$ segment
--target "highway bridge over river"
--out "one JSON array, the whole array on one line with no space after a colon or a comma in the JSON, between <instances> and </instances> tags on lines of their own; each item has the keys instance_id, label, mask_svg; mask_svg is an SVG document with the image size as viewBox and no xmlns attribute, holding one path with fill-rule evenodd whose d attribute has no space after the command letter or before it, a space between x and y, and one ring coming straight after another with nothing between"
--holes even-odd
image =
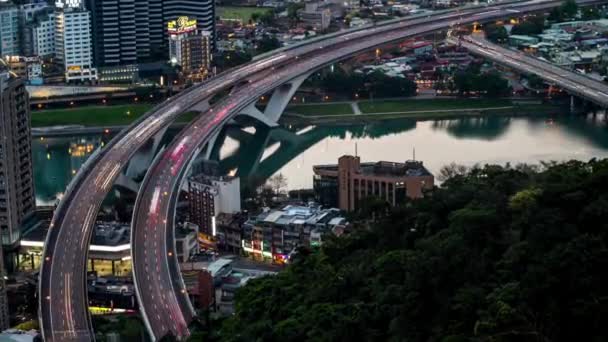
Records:
<instances>
[{"instance_id":1,"label":"highway bridge over river","mask_svg":"<svg viewBox=\"0 0 608 342\"><path fill-rule=\"evenodd\" d=\"M152 141L158 141L169 124L182 113L192 111L200 113L155 160L140 187L132 223L131 248L134 278L140 307L146 326L153 339L157 340L170 333L180 339L189 335L188 324L194 316L177 264L173 234L173 219L178 188L196 154L210 152L222 126L239 115L247 115L269 126L275 126L284 109L299 86L314 71L341 60L384 44L449 29L455 26L515 17L534 12L543 12L560 5L562 1L546 0L526 1L508 1L435 12L430 15L408 17L319 37L257 57L252 62L225 72L203 83L190 88L158 105L120 133L102 149L95 152L81 168L69 186L54 214L46 241L39 281L40 319L41 327L45 341L93 341L94 337L88 306L86 279L86 264L91 237L99 208L119 174L139 148ZM254 106L258 98L271 91L272 95L263 112ZM229 89L231 93L210 107L209 102L214 96ZM598 4L600 0L578 0L579 5Z\"/></svg>"}]
</instances>

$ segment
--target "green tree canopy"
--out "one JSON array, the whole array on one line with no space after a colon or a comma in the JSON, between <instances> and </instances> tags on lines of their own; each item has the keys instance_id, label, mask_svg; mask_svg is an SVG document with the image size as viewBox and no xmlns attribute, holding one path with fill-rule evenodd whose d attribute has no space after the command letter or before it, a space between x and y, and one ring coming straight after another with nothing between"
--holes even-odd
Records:
<instances>
[{"instance_id":1,"label":"green tree canopy","mask_svg":"<svg viewBox=\"0 0 608 342\"><path fill-rule=\"evenodd\" d=\"M226 320L216 336L223 341L440 341L445 342L502 341L605 341L608 337L608 272L608 160L592 160L586 163L576 161L548 164L542 168L487 165L450 173L454 175L423 198L394 209L369 229L362 229L340 238L328 237L321 248L311 250L303 249L288 267L277 275L254 279L236 293L236 314Z\"/></svg>"},{"instance_id":2,"label":"green tree canopy","mask_svg":"<svg viewBox=\"0 0 608 342\"><path fill-rule=\"evenodd\" d=\"M483 27L487 39L493 42L498 43L503 43L507 42L509 36L507 30L501 25L492 24L488 24Z\"/></svg>"}]
</instances>

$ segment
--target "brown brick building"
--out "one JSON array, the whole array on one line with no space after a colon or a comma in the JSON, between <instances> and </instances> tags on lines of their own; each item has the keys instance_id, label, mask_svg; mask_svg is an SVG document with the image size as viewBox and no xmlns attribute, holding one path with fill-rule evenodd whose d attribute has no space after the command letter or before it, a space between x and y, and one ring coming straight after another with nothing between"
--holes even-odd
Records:
<instances>
[{"instance_id":1,"label":"brown brick building","mask_svg":"<svg viewBox=\"0 0 608 342\"><path fill-rule=\"evenodd\" d=\"M422 197L424 189L431 189L434 185L434 176L424 167L422 162L412 160L401 163L383 161L372 163L361 163L359 157L346 155L339 158L337 165L324 165L314 166L314 188L320 202L327 206L338 206L341 210L352 211L357 209L361 200L370 197L385 199L390 205L394 206L404 202L406 198L418 198Z\"/></svg>"}]
</instances>

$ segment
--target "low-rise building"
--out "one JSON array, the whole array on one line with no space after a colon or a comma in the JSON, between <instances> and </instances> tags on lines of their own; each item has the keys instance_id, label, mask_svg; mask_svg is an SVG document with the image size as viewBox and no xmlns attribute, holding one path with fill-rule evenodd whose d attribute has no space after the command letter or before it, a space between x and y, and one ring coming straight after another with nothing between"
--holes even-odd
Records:
<instances>
[{"instance_id":1,"label":"low-rise building","mask_svg":"<svg viewBox=\"0 0 608 342\"><path fill-rule=\"evenodd\" d=\"M539 39L535 37L524 35L510 35L509 38L509 44L513 46L520 47L528 47L532 45L539 43Z\"/></svg>"},{"instance_id":2,"label":"low-rise building","mask_svg":"<svg viewBox=\"0 0 608 342\"><path fill-rule=\"evenodd\" d=\"M330 26L332 14L330 10L324 6L317 2L307 2L304 9L300 11L300 19L302 23L305 27L310 26L317 30L325 30Z\"/></svg>"},{"instance_id":3,"label":"low-rise building","mask_svg":"<svg viewBox=\"0 0 608 342\"><path fill-rule=\"evenodd\" d=\"M175 237L176 255L179 262L186 262L193 256L199 253L198 232L199 230L197 225L190 223L185 223L176 227L175 232Z\"/></svg>"},{"instance_id":4,"label":"low-rise building","mask_svg":"<svg viewBox=\"0 0 608 342\"><path fill-rule=\"evenodd\" d=\"M238 177L217 177L201 174L190 178L188 182L189 201L189 216L188 221L198 225L200 232L209 236L217 236L217 231L216 218L221 213L235 214L241 211L240 202L240 182Z\"/></svg>"},{"instance_id":5,"label":"low-rise building","mask_svg":"<svg viewBox=\"0 0 608 342\"><path fill-rule=\"evenodd\" d=\"M135 64L129 64L131 65L108 66L98 68L99 74L99 79L101 82L114 83L133 83L138 81L139 69L139 65Z\"/></svg>"},{"instance_id":6,"label":"low-rise building","mask_svg":"<svg viewBox=\"0 0 608 342\"><path fill-rule=\"evenodd\" d=\"M27 84L35 85L39 85L43 83L42 70L42 63L39 57L5 56L4 59L8 66L10 70L16 74L20 77L27 80Z\"/></svg>"},{"instance_id":7,"label":"low-rise building","mask_svg":"<svg viewBox=\"0 0 608 342\"><path fill-rule=\"evenodd\" d=\"M332 232L332 228L338 225L346 225L346 220L342 217L339 209L322 209L317 206L310 206L288 205L279 210L270 210L251 218L243 224L243 233L242 248L244 252L256 258L265 259L270 259L278 263L286 262L292 253L300 246L310 246L320 243L320 235ZM314 230L314 240L311 242L311 234Z\"/></svg>"},{"instance_id":8,"label":"low-rise building","mask_svg":"<svg viewBox=\"0 0 608 342\"><path fill-rule=\"evenodd\" d=\"M219 240L219 244L222 249L237 253L240 252L242 245L242 234L243 224L247 219L242 213L231 214L221 213L216 217L216 222Z\"/></svg>"},{"instance_id":9,"label":"low-rise building","mask_svg":"<svg viewBox=\"0 0 608 342\"><path fill-rule=\"evenodd\" d=\"M371 197L383 199L392 206L402 203L408 198L413 199L423 197L423 189L431 189L434 185L434 177L423 165L422 161L410 160L403 163L383 161L372 163L360 163L360 157L346 155L339 158L338 164L313 166L314 180L313 184L317 198L322 204L329 206L336 206L345 211L351 211L359 209L362 200Z\"/></svg>"}]
</instances>

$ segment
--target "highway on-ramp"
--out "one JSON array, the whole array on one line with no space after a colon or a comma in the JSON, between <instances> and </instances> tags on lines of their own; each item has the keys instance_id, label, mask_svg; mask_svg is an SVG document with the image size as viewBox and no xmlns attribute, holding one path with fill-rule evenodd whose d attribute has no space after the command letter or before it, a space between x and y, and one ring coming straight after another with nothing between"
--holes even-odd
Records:
<instances>
[{"instance_id":1,"label":"highway on-ramp","mask_svg":"<svg viewBox=\"0 0 608 342\"><path fill-rule=\"evenodd\" d=\"M589 77L574 71L565 69L547 61L541 60L523 52L505 48L490 42L478 36L468 36L458 39L450 39L453 43L458 44L475 54L524 73L536 75L547 82L562 88L573 94L593 102L604 107L608 107L608 84Z\"/></svg>"}]
</instances>

